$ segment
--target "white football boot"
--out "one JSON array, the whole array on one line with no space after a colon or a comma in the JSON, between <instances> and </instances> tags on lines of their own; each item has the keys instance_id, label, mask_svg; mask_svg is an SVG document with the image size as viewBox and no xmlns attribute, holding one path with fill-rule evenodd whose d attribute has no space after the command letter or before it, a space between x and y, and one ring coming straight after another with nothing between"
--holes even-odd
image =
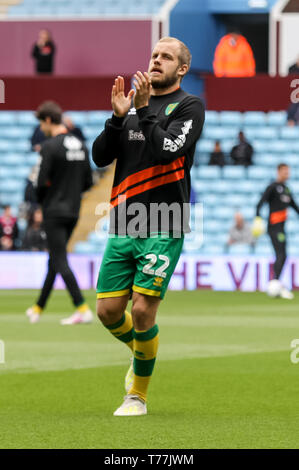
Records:
<instances>
[{"instance_id":1,"label":"white football boot","mask_svg":"<svg viewBox=\"0 0 299 470\"><path fill-rule=\"evenodd\" d=\"M114 412L114 416L138 416L145 415L147 414L147 410L146 403L142 400L136 395L127 395L124 397L124 401L122 405Z\"/></svg>"},{"instance_id":2,"label":"white football boot","mask_svg":"<svg viewBox=\"0 0 299 470\"><path fill-rule=\"evenodd\" d=\"M25 311L27 317L28 317L31 324L38 323L40 320L41 314L34 311L35 310L31 307L27 309L26 312Z\"/></svg>"},{"instance_id":3,"label":"white football boot","mask_svg":"<svg viewBox=\"0 0 299 470\"><path fill-rule=\"evenodd\" d=\"M290 300L294 299L294 294L286 288L283 286L282 286L279 296L281 298Z\"/></svg>"},{"instance_id":4,"label":"white football boot","mask_svg":"<svg viewBox=\"0 0 299 470\"><path fill-rule=\"evenodd\" d=\"M93 314L90 309L83 313L77 311L69 317L61 320L60 323L62 325L68 325L83 324L87 324L92 322L93 320Z\"/></svg>"}]
</instances>

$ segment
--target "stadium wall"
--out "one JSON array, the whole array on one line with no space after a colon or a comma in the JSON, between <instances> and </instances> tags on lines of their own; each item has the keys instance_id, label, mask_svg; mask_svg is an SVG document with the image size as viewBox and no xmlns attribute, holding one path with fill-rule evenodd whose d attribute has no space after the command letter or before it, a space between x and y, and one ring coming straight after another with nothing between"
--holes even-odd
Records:
<instances>
[{"instance_id":1,"label":"stadium wall","mask_svg":"<svg viewBox=\"0 0 299 470\"><path fill-rule=\"evenodd\" d=\"M236 256L224 255L220 256L198 255L193 254L181 256L169 286L173 290L184 290L207 289L226 291L238 290L243 291L265 291L273 268L273 258L257 256ZM0 253L0 264L7 267L0 272L0 289L25 289L40 288L46 274L48 255L44 253L24 253L20 252L10 253ZM89 255L69 254L69 260L70 264L82 289L91 289L95 288L102 256L96 255ZM281 280L284 285L290 289L299 290L299 257L289 257L284 268ZM64 289L64 284L60 276L56 277L55 288Z\"/></svg>"},{"instance_id":2,"label":"stadium wall","mask_svg":"<svg viewBox=\"0 0 299 470\"><path fill-rule=\"evenodd\" d=\"M35 110L42 101L50 99L57 101L64 109L73 110L111 110L111 87L116 75L93 77L8 77L0 76L3 81L5 93L5 103L0 102L0 110ZM200 95L205 99L207 109L221 111L225 110L246 111L266 111L286 110L290 103L291 97L297 93L297 99L299 99L299 77L294 76L282 77L270 77L266 75L261 75L251 78L217 78L212 75L205 75L203 82L203 92L196 86L193 94ZM131 75L125 77L125 89L129 90L131 83ZM182 88L186 89L184 81Z\"/></svg>"},{"instance_id":3,"label":"stadium wall","mask_svg":"<svg viewBox=\"0 0 299 470\"><path fill-rule=\"evenodd\" d=\"M37 38L39 30L44 28L50 30L57 48L55 64L55 75L64 76L72 75L81 76L88 76L92 75L103 76L119 74L129 75L136 72L136 67L146 71L151 50L151 44L152 22L143 20L126 20L122 19L111 21L13 21L0 21L0 75L34 75L34 62L31 56L32 47Z\"/></svg>"}]
</instances>

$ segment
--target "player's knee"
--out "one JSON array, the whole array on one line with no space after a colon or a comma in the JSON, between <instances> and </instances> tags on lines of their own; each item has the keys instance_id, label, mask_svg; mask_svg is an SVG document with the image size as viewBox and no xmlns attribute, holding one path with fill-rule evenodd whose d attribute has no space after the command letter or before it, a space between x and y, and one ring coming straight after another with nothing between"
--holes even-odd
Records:
<instances>
[{"instance_id":1,"label":"player's knee","mask_svg":"<svg viewBox=\"0 0 299 470\"><path fill-rule=\"evenodd\" d=\"M134 325L137 330L145 330L149 329L152 325L152 319L150 314L149 316L149 312L145 305L143 305L140 303L136 303L132 308L132 312L133 321Z\"/></svg>"},{"instance_id":2,"label":"player's knee","mask_svg":"<svg viewBox=\"0 0 299 470\"><path fill-rule=\"evenodd\" d=\"M124 309L118 307L115 302L111 301L111 299L98 299L97 302L97 315L100 321L105 325L107 325L115 323L120 320L120 319L124 312Z\"/></svg>"}]
</instances>

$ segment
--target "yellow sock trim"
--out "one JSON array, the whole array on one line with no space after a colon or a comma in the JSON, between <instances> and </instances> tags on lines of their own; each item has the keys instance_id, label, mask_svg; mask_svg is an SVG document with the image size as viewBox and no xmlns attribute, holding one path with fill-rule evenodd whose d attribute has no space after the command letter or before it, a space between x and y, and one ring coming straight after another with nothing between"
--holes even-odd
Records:
<instances>
[{"instance_id":1,"label":"yellow sock trim","mask_svg":"<svg viewBox=\"0 0 299 470\"><path fill-rule=\"evenodd\" d=\"M35 304L36 305L33 305L32 309L34 313L36 313L41 314L42 310L43 309L39 306Z\"/></svg>"},{"instance_id":2,"label":"yellow sock trim","mask_svg":"<svg viewBox=\"0 0 299 470\"><path fill-rule=\"evenodd\" d=\"M85 313L88 309L89 311L89 307L87 303L84 303L77 307L77 311L81 312L79 313Z\"/></svg>"}]
</instances>

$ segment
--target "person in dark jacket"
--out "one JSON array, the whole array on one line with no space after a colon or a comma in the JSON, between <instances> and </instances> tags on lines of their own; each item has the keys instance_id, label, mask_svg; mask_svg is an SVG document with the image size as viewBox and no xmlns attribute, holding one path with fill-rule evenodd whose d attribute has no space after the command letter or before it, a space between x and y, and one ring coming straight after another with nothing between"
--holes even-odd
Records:
<instances>
[{"instance_id":1,"label":"person in dark jacket","mask_svg":"<svg viewBox=\"0 0 299 470\"><path fill-rule=\"evenodd\" d=\"M62 109L54 102L49 101L41 104L36 115L40 122L42 131L49 137L42 146L40 153L40 166L37 173L36 186L37 201L42 207L45 231L47 238L49 253L48 271L38 300L34 306L25 311L32 324L38 322L51 292L58 272L62 277L67 289L71 296L76 310L70 318L60 321L64 325L83 323L90 323L93 317L92 313L85 301L80 290L76 279L68 263L67 256L67 244L78 221L82 194L92 186L92 177L87 148L80 140L68 132L67 128L62 123Z\"/></svg>"},{"instance_id":2,"label":"person in dark jacket","mask_svg":"<svg viewBox=\"0 0 299 470\"><path fill-rule=\"evenodd\" d=\"M210 156L209 165L217 165L221 167L223 167L225 164L225 157L223 152L219 141L216 141L215 144L214 149Z\"/></svg>"},{"instance_id":3,"label":"person in dark jacket","mask_svg":"<svg viewBox=\"0 0 299 470\"><path fill-rule=\"evenodd\" d=\"M291 126L299 125L299 103L292 103L289 107L287 111L287 123L290 127Z\"/></svg>"},{"instance_id":4,"label":"person in dark jacket","mask_svg":"<svg viewBox=\"0 0 299 470\"><path fill-rule=\"evenodd\" d=\"M43 217L41 209L38 208L31 212L29 217L28 224L27 228L25 232L22 245L22 249L28 251L45 251L47 248L46 234L43 227Z\"/></svg>"},{"instance_id":5,"label":"person in dark jacket","mask_svg":"<svg viewBox=\"0 0 299 470\"><path fill-rule=\"evenodd\" d=\"M38 40L34 45L32 49L32 56L35 60L35 69L37 74L52 74L54 69L54 59L56 48L54 43L48 30L43 29L39 33Z\"/></svg>"},{"instance_id":6,"label":"person in dark jacket","mask_svg":"<svg viewBox=\"0 0 299 470\"><path fill-rule=\"evenodd\" d=\"M246 139L244 134L241 130L239 133L239 143L231 149L231 154L230 154L234 164L237 165L243 165L247 167L252 164L253 147L252 147Z\"/></svg>"}]
</instances>

